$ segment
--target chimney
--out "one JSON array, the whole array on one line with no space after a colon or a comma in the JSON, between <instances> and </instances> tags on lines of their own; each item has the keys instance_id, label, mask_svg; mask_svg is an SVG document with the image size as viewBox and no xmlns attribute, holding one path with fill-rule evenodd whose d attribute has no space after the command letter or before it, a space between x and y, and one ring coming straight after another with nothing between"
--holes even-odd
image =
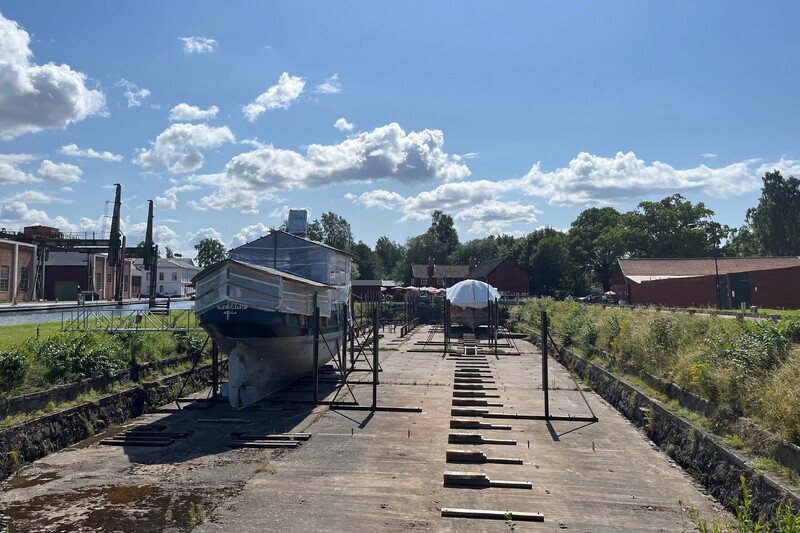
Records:
<instances>
[{"instance_id":1,"label":"chimney","mask_svg":"<svg viewBox=\"0 0 800 533\"><path fill-rule=\"evenodd\" d=\"M429 257L428 260L428 264L427 273L429 278L434 277L435 262L435 258L433 257Z\"/></svg>"},{"instance_id":2,"label":"chimney","mask_svg":"<svg viewBox=\"0 0 800 533\"><path fill-rule=\"evenodd\" d=\"M473 257L469 259L469 271L471 272L475 269L476 269L478 265L477 263L477 259Z\"/></svg>"}]
</instances>

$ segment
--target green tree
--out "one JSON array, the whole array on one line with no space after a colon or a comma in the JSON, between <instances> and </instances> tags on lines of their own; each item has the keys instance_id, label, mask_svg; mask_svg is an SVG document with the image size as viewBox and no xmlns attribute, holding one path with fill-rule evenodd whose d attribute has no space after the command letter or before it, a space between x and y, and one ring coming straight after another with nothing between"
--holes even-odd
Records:
<instances>
[{"instance_id":1,"label":"green tree","mask_svg":"<svg viewBox=\"0 0 800 533\"><path fill-rule=\"evenodd\" d=\"M716 240L724 238L730 233L730 229L713 221L711 217L715 214L701 202L694 204L678 193L656 202L641 202L636 210L626 213L624 220L626 233L632 255L639 257L666 258L676 258L709 257L713 252Z\"/></svg>"},{"instance_id":2,"label":"green tree","mask_svg":"<svg viewBox=\"0 0 800 533\"><path fill-rule=\"evenodd\" d=\"M757 206L747 210L746 221L759 245L767 255L776 256L793 256L800 255L800 180L792 176L784 179L778 170L764 174L761 197Z\"/></svg>"},{"instance_id":3,"label":"green tree","mask_svg":"<svg viewBox=\"0 0 800 533\"><path fill-rule=\"evenodd\" d=\"M212 238L205 238L194 246L197 251L197 262L199 267L204 268L214 264L225 259L226 255L226 251L224 245L219 240Z\"/></svg>"},{"instance_id":4,"label":"green tree","mask_svg":"<svg viewBox=\"0 0 800 533\"><path fill-rule=\"evenodd\" d=\"M586 289L585 280L578 265L571 256L568 245L568 235L553 228L547 227L534 231L522 238L516 240L513 256L526 271L530 277L530 289L532 294L540 295L561 296L583 293Z\"/></svg>"},{"instance_id":5,"label":"green tree","mask_svg":"<svg viewBox=\"0 0 800 533\"><path fill-rule=\"evenodd\" d=\"M401 263L405 257L405 248L386 237L382 235L377 241L375 247L375 252L385 273L390 274L393 272L397 265Z\"/></svg>"},{"instance_id":6,"label":"green tree","mask_svg":"<svg viewBox=\"0 0 800 533\"><path fill-rule=\"evenodd\" d=\"M435 210L432 215L432 223L426 234L443 244L444 255L439 256L440 261L444 263L451 253L455 251L459 245L459 240L453 219L450 215L445 214L441 211Z\"/></svg>"},{"instance_id":7,"label":"green tree","mask_svg":"<svg viewBox=\"0 0 800 533\"><path fill-rule=\"evenodd\" d=\"M385 271L376 253L369 248L363 241L359 241L352 249L354 260L358 267L358 275L357 279L371 279L369 280L382 279L385 275Z\"/></svg>"},{"instance_id":8,"label":"green tree","mask_svg":"<svg viewBox=\"0 0 800 533\"><path fill-rule=\"evenodd\" d=\"M166 258L170 259L174 257L174 253L173 250L169 247L165 247L165 250Z\"/></svg>"},{"instance_id":9,"label":"green tree","mask_svg":"<svg viewBox=\"0 0 800 533\"><path fill-rule=\"evenodd\" d=\"M450 255L447 261L451 264L467 264L471 258L476 258L478 261L511 255L514 248L514 237L508 235L492 236L480 239L474 239L459 245Z\"/></svg>"},{"instance_id":10,"label":"green tree","mask_svg":"<svg viewBox=\"0 0 800 533\"><path fill-rule=\"evenodd\" d=\"M330 212L324 212L320 218L309 225L309 238L320 241L328 245L343 251L350 251L355 244L353 239L351 226L348 221L336 213ZM317 224L321 231L321 239L317 239L317 228Z\"/></svg>"},{"instance_id":11,"label":"green tree","mask_svg":"<svg viewBox=\"0 0 800 533\"><path fill-rule=\"evenodd\" d=\"M748 225L743 225L742 227L732 230L730 238L721 251L721 255L729 257L750 257L763 256L764 252L759 241L757 239Z\"/></svg>"},{"instance_id":12,"label":"green tree","mask_svg":"<svg viewBox=\"0 0 800 533\"><path fill-rule=\"evenodd\" d=\"M628 251L626 233L623 228L624 215L611 207L591 208L582 212L572 224L568 234L568 243L569 249L576 263L586 272L590 272L596 281L602 284L604 292L610 290L612 273L617 259Z\"/></svg>"}]
</instances>

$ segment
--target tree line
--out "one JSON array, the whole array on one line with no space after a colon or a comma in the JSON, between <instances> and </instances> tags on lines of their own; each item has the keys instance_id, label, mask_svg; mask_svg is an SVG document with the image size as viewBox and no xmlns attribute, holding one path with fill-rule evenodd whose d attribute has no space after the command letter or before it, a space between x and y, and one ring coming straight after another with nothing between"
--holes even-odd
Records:
<instances>
[{"instance_id":1,"label":"tree line","mask_svg":"<svg viewBox=\"0 0 800 533\"><path fill-rule=\"evenodd\" d=\"M743 225L736 229L714 221L714 212L701 202L695 204L677 193L658 201L644 201L631 211L621 212L612 207L592 207L581 212L566 232L549 227L536 229L521 237L494 235L461 242L452 217L438 210L433 212L430 226L425 233L407 238L404 243L395 242L385 236L379 237L373 249L362 241L355 242L349 222L338 214L328 211L308 225L308 237L353 254L353 279L392 279L407 285L411 281L411 264L427 264L429 256L435 258L438 264L467 264L473 256L479 261L505 256L512 256L531 278L531 294L554 296L585 294L595 285L609 291L612 272L617 258L687 258L706 257L785 256L800 255L800 180L793 177L783 178L778 170L764 174L759 204L747 210ZM200 266L207 266L225 257L224 245L214 239L205 239L196 246Z\"/></svg>"}]
</instances>

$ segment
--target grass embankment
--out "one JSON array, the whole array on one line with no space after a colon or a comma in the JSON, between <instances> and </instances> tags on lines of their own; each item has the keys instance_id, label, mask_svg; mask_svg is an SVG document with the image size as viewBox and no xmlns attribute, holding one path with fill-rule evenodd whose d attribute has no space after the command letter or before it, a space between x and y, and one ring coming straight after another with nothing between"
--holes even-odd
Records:
<instances>
[{"instance_id":1,"label":"grass embankment","mask_svg":"<svg viewBox=\"0 0 800 533\"><path fill-rule=\"evenodd\" d=\"M187 333L153 332L127 332L114 334L103 332L60 332L60 322L0 327L0 398L19 395L99 376L110 376L116 372L145 363L160 361L184 354L196 354L201 350L206 338L205 333L198 331Z\"/></svg>"},{"instance_id":2,"label":"grass embankment","mask_svg":"<svg viewBox=\"0 0 800 533\"><path fill-rule=\"evenodd\" d=\"M572 301L559 302L549 299L538 299L512 310L512 320L517 330L533 330L539 322L541 311L547 309L556 340L590 357L602 351L612 357L601 358L607 364L630 364L697 394L713 402L721 409L753 419L795 444L800 444L800 318L793 316L784 317L777 321L742 321L710 315L659 312L653 309L604 308L599 306L588 306Z\"/></svg>"},{"instance_id":3,"label":"grass embankment","mask_svg":"<svg viewBox=\"0 0 800 533\"><path fill-rule=\"evenodd\" d=\"M536 299L512 310L511 322L516 331L539 332L541 311L547 310L555 341L615 371L631 365L674 383L715 403L721 410L751 418L796 444L800 443L800 319L796 313L785 314L779 321L743 321L710 315L661 312L651 309L606 308L581 304L573 301L557 302L550 299ZM800 531L800 512L784 502L770 521L754 515L746 485L742 479L742 499L732 503L736 520L713 518L710 522L692 510L689 514L695 530L712 533L736 532L787 533ZM728 433L726 427L688 410L650 389L635 377L625 376L683 416L721 435L730 446L752 454L739 435ZM759 457L751 463L755 469L775 475L796 489L800 486L798 474L769 458Z\"/></svg>"}]
</instances>

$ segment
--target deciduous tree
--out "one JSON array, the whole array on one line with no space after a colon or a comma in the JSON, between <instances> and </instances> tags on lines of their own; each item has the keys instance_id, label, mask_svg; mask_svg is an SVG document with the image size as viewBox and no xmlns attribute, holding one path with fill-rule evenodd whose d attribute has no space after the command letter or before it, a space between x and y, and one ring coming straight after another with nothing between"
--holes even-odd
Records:
<instances>
[{"instance_id":1,"label":"deciduous tree","mask_svg":"<svg viewBox=\"0 0 800 533\"><path fill-rule=\"evenodd\" d=\"M747 211L746 220L760 246L767 255L778 256L791 256L800 255L800 180L792 176L784 179L778 170L771 172L767 172L762 179L762 193L757 206Z\"/></svg>"},{"instance_id":2,"label":"deciduous tree","mask_svg":"<svg viewBox=\"0 0 800 533\"><path fill-rule=\"evenodd\" d=\"M203 268L214 264L225 259L226 255L226 251L223 243L216 239L212 238L205 238L194 246L197 251L197 262L200 267Z\"/></svg>"}]
</instances>

